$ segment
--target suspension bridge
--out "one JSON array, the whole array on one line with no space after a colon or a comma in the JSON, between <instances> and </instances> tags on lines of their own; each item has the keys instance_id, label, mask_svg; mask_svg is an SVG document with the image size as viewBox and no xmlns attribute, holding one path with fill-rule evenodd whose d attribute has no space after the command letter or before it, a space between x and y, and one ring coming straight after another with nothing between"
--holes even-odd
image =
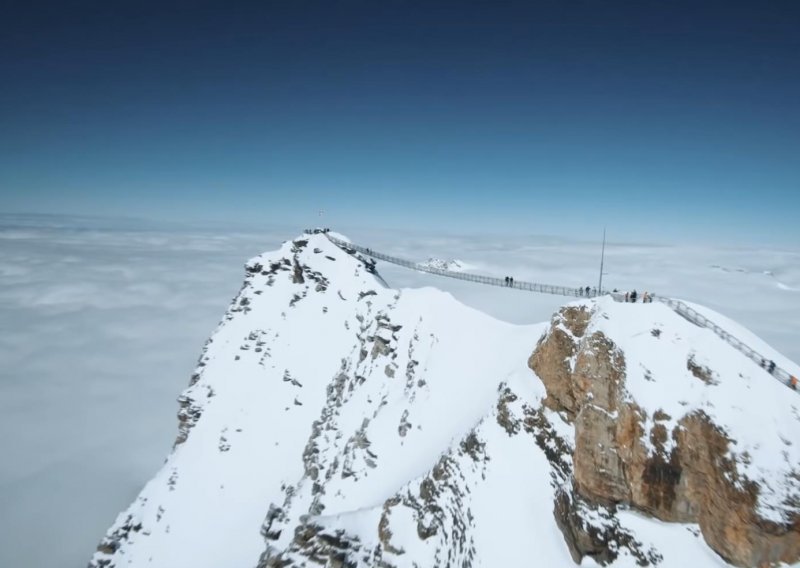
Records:
<instances>
[{"instance_id":1,"label":"suspension bridge","mask_svg":"<svg viewBox=\"0 0 800 568\"><path fill-rule=\"evenodd\" d=\"M538 293L581 298L591 298L609 294L615 301L625 301L625 294L617 292L609 292L594 288L583 288L514 280L509 281L502 278L452 271L414 262L387 254L331 236L327 230L314 229L305 231L309 233L322 232L331 242L349 254L361 253L375 259L380 260L417 271L444 277L482 284ZM770 373L775 379L794 390L798 389L797 379L784 369L776 365L771 371L768 366L775 365L769 359L734 336L696 310L680 300L653 294L650 298L665 304L681 316L697 326L708 329Z\"/></svg>"}]
</instances>

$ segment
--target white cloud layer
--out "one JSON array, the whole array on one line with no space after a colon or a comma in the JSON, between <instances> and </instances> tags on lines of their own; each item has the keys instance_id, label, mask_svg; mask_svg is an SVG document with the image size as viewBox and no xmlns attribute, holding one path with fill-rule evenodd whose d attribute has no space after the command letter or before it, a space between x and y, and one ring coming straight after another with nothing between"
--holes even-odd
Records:
<instances>
[{"instance_id":1,"label":"white cloud layer","mask_svg":"<svg viewBox=\"0 0 800 568\"><path fill-rule=\"evenodd\" d=\"M126 507L168 453L176 431L176 395L185 387L200 350L239 287L245 260L299 233L299 229L250 234L190 231L168 232L154 228L111 228L84 221L28 219L0 217L0 456L0 566L83 566L116 513ZM610 288L648 290L704 304L741 322L796 362L800 357L800 251L753 250L613 244L607 247L605 284ZM523 238L390 235L345 228L340 229L359 244L416 260L458 258L478 272L562 285L596 285L599 266L599 245L539 237ZM544 321L565 299L439 278L380 263L380 271L392 287L432 285L447 290L465 303L505 320L521 323Z\"/></svg>"}]
</instances>

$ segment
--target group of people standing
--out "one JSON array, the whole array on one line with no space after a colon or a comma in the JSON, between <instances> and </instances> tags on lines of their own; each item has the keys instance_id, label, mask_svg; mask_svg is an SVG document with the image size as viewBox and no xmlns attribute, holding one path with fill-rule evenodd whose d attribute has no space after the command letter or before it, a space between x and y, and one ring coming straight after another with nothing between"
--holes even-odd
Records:
<instances>
[{"instance_id":1,"label":"group of people standing","mask_svg":"<svg viewBox=\"0 0 800 568\"><path fill-rule=\"evenodd\" d=\"M504 279L506 287L507 286L512 286L514 285L514 281L513 277L507 276Z\"/></svg>"},{"instance_id":2,"label":"group of people standing","mask_svg":"<svg viewBox=\"0 0 800 568\"><path fill-rule=\"evenodd\" d=\"M576 291L576 295L590 297L597 296L597 288L595 287L586 286L585 288L578 288ZM637 291L633 290L632 292L626 292L624 296L624 301L630 303L635 303L640 297ZM641 296L642 303L652 303L654 295L645 291ZM620 292L615 288L612 293L617 294Z\"/></svg>"},{"instance_id":3,"label":"group of people standing","mask_svg":"<svg viewBox=\"0 0 800 568\"><path fill-rule=\"evenodd\" d=\"M633 290L632 292L626 292L624 298L625 302L635 303L639 297L637 291ZM653 295L646 291L642 293L641 299L642 303L652 303L653 299Z\"/></svg>"},{"instance_id":4,"label":"group of people standing","mask_svg":"<svg viewBox=\"0 0 800 568\"><path fill-rule=\"evenodd\" d=\"M776 363L771 360L761 359L761 367L768 371L769 374L774 374L776 367ZM797 377L790 374L788 386L794 390L798 390L798 384L799 382Z\"/></svg>"}]
</instances>

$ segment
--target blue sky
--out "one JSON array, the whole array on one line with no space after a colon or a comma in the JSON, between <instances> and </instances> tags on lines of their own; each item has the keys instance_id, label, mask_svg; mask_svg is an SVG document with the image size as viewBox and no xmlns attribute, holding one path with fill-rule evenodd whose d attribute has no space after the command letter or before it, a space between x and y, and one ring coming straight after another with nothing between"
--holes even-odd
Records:
<instances>
[{"instance_id":1,"label":"blue sky","mask_svg":"<svg viewBox=\"0 0 800 568\"><path fill-rule=\"evenodd\" d=\"M800 11L796 2L471 2L465 3L296 1L276 3L57 3L10 3L0 21L0 211L132 216L167 221L309 225L323 208L328 224L418 230L516 232L598 235L605 223L616 237L794 244L800 241Z\"/></svg>"}]
</instances>

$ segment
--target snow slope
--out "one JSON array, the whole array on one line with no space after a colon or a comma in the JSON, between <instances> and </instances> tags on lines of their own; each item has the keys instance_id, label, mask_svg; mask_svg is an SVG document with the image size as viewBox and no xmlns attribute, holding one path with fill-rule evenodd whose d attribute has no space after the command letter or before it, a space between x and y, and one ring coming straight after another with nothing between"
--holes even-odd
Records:
<instances>
[{"instance_id":1,"label":"snow slope","mask_svg":"<svg viewBox=\"0 0 800 568\"><path fill-rule=\"evenodd\" d=\"M546 390L525 363L548 324L518 326L501 322L457 302L450 295L431 288L395 290L385 287L369 259L348 255L318 233L284 243L281 249L250 260L245 283L203 352L189 388L181 396L179 444L127 511L120 514L92 559L90 566L249 567L347 559L352 564L515 566L567 566L574 565L553 516L553 502L563 480L546 451L550 445L571 446L572 430L557 414L540 408ZM632 395L649 408L688 403L712 411L736 436L747 430L743 445L753 457L753 475L770 477L786 470L776 444L759 445L755 414L768 403L776 411L769 425L798 440L797 397L790 399L782 386L759 375L759 368L707 331L696 328L661 305L600 303L602 328L628 355ZM696 526L659 523L625 511L610 521L636 540L636 547L622 548L616 566L635 566L640 559L633 549L664 566L724 566L697 534ZM685 355L690 351L719 370L720 382L713 386L685 377ZM764 515L777 514L772 506L792 488L773 486L774 496L763 499ZM668 358L684 356L682 370L673 369ZM666 351L648 354L653 345L666 346ZM662 330L658 340L650 332L656 325ZM654 386L644 369L660 378ZM800 461L793 448L787 460ZM560 458L569 467L569 452Z\"/></svg>"},{"instance_id":2,"label":"snow slope","mask_svg":"<svg viewBox=\"0 0 800 568\"><path fill-rule=\"evenodd\" d=\"M383 287L365 263L342 252L322 235L312 235L303 247L287 241L279 251L250 260L245 285L210 340L198 366L195 383L182 394L188 415L200 417L128 511L119 515L104 549L114 554L97 553L93 562L123 558L126 563L160 566L253 566L266 546L259 530L271 503L283 503L286 489L307 476L303 457L313 426L329 410L337 432L322 455L340 456L341 467L358 473L331 481L325 512L352 510L378 504L405 482L425 473L452 439L473 426L490 407L499 382L515 374L526 374L526 356L544 326L521 327L505 324L455 302L451 296L433 289L394 291ZM349 443L365 422L371 422L371 455ZM329 384L342 384L341 398L353 411L337 415L331 408ZM404 421L411 424L403 437L397 431ZM475 359L470 353L490 354ZM297 284L296 272L305 282Z\"/></svg>"}]
</instances>

